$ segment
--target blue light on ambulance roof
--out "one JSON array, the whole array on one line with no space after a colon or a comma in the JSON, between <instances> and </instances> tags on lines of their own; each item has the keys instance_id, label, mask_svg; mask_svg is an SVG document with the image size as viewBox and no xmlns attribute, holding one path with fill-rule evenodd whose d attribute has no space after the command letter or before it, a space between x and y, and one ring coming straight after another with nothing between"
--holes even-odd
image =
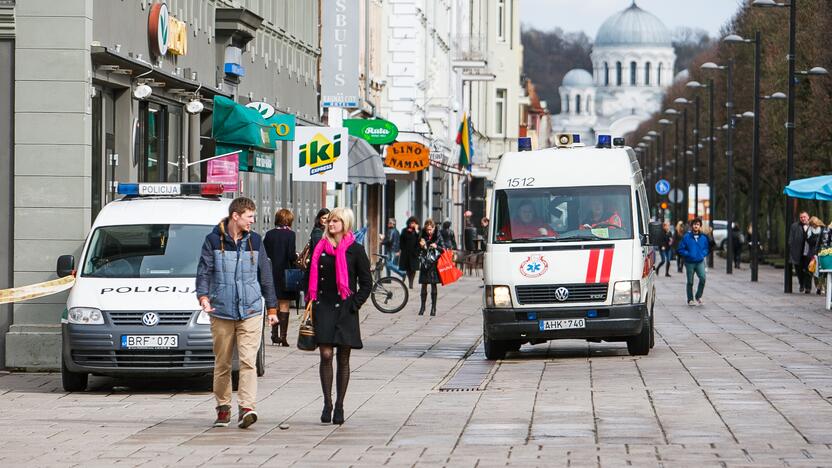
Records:
<instances>
[{"instance_id":1,"label":"blue light on ambulance roof","mask_svg":"<svg viewBox=\"0 0 832 468\"><path fill-rule=\"evenodd\" d=\"M600 148L611 148L612 146L612 137L611 135L607 135L601 134L602 135L598 135L597 147Z\"/></svg>"}]
</instances>

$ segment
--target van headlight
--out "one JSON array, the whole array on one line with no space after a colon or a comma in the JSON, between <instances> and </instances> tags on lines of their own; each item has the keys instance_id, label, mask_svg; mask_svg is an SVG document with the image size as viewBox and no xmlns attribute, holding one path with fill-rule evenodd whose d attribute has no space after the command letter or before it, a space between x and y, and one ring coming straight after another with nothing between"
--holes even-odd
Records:
<instances>
[{"instance_id":1,"label":"van headlight","mask_svg":"<svg viewBox=\"0 0 832 468\"><path fill-rule=\"evenodd\" d=\"M196 322L196 324L201 325L210 325L210 315L202 310L197 311L199 312Z\"/></svg>"},{"instance_id":2,"label":"van headlight","mask_svg":"<svg viewBox=\"0 0 832 468\"><path fill-rule=\"evenodd\" d=\"M485 290L486 298L486 308L508 308L512 307L512 302L510 292L510 288L507 286L486 286Z\"/></svg>"},{"instance_id":3,"label":"van headlight","mask_svg":"<svg viewBox=\"0 0 832 468\"><path fill-rule=\"evenodd\" d=\"M640 303L641 301L640 281L619 281L614 284L613 297L612 305L629 304Z\"/></svg>"},{"instance_id":4,"label":"van headlight","mask_svg":"<svg viewBox=\"0 0 832 468\"><path fill-rule=\"evenodd\" d=\"M92 325L104 325L103 314L98 308L75 307L68 310L68 322L73 324Z\"/></svg>"}]
</instances>

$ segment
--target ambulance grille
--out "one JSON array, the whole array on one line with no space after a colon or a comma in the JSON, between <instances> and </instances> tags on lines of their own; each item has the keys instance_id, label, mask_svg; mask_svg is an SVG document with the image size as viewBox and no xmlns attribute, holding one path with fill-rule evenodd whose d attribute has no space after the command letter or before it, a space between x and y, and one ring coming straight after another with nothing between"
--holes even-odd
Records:
<instances>
[{"instance_id":1,"label":"ambulance grille","mask_svg":"<svg viewBox=\"0 0 832 468\"><path fill-rule=\"evenodd\" d=\"M595 283L593 284L566 284L544 285L530 285L516 286L516 294L519 304L524 305L538 304L577 303L587 303L602 302L606 301L608 288L608 283ZM568 298L563 301L556 300L556 290L564 286L569 292Z\"/></svg>"}]
</instances>

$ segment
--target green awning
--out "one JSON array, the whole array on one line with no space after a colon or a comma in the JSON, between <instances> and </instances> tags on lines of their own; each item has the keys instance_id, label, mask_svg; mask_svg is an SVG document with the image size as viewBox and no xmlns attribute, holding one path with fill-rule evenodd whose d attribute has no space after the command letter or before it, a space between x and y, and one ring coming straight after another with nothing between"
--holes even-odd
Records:
<instances>
[{"instance_id":1,"label":"green awning","mask_svg":"<svg viewBox=\"0 0 832 468\"><path fill-rule=\"evenodd\" d=\"M215 96L212 120L212 136L219 143L226 143L244 147L255 147L273 150L275 146L271 135L271 126L256 109L248 108L222 96Z\"/></svg>"}]
</instances>

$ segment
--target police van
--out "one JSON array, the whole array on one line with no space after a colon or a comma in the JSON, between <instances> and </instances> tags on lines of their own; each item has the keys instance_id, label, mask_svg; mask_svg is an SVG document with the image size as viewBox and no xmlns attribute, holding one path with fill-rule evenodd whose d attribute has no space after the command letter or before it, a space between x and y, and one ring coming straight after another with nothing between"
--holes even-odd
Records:
<instances>
[{"instance_id":1,"label":"police van","mask_svg":"<svg viewBox=\"0 0 832 468\"><path fill-rule=\"evenodd\" d=\"M492 220L484 263L483 340L488 359L503 359L508 351L518 351L523 343L537 344L556 339L577 339L626 342L630 355L647 355L654 344L653 313L655 294L651 241L658 242L661 224L650 222L648 200L640 167L633 150L623 146L623 139L600 134L597 147L585 147L575 142L572 135L558 135L556 148L503 154L497 170L492 201Z\"/></svg>"},{"instance_id":2,"label":"police van","mask_svg":"<svg viewBox=\"0 0 832 468\"><path fill-rule=\"evenodd\" d=\"M206 236L227 215L230 199L221 197L224 188L218 184L183 183L167 184L148 183L128 184L120 183L117 190L123 197L106 205L99 213L85 242L78 262L72 255L61 256L56 264L58 277L75 274L76 280L69 294L62 320L62 384L66 391L84 391L89 375L128 376L198 375L212 373L214 362L209 316L201 311L195 292L195 278L202 245ZM261 342L257 360L257 375L264 373L265 350Z\"/></svg>"}]
</instances>

